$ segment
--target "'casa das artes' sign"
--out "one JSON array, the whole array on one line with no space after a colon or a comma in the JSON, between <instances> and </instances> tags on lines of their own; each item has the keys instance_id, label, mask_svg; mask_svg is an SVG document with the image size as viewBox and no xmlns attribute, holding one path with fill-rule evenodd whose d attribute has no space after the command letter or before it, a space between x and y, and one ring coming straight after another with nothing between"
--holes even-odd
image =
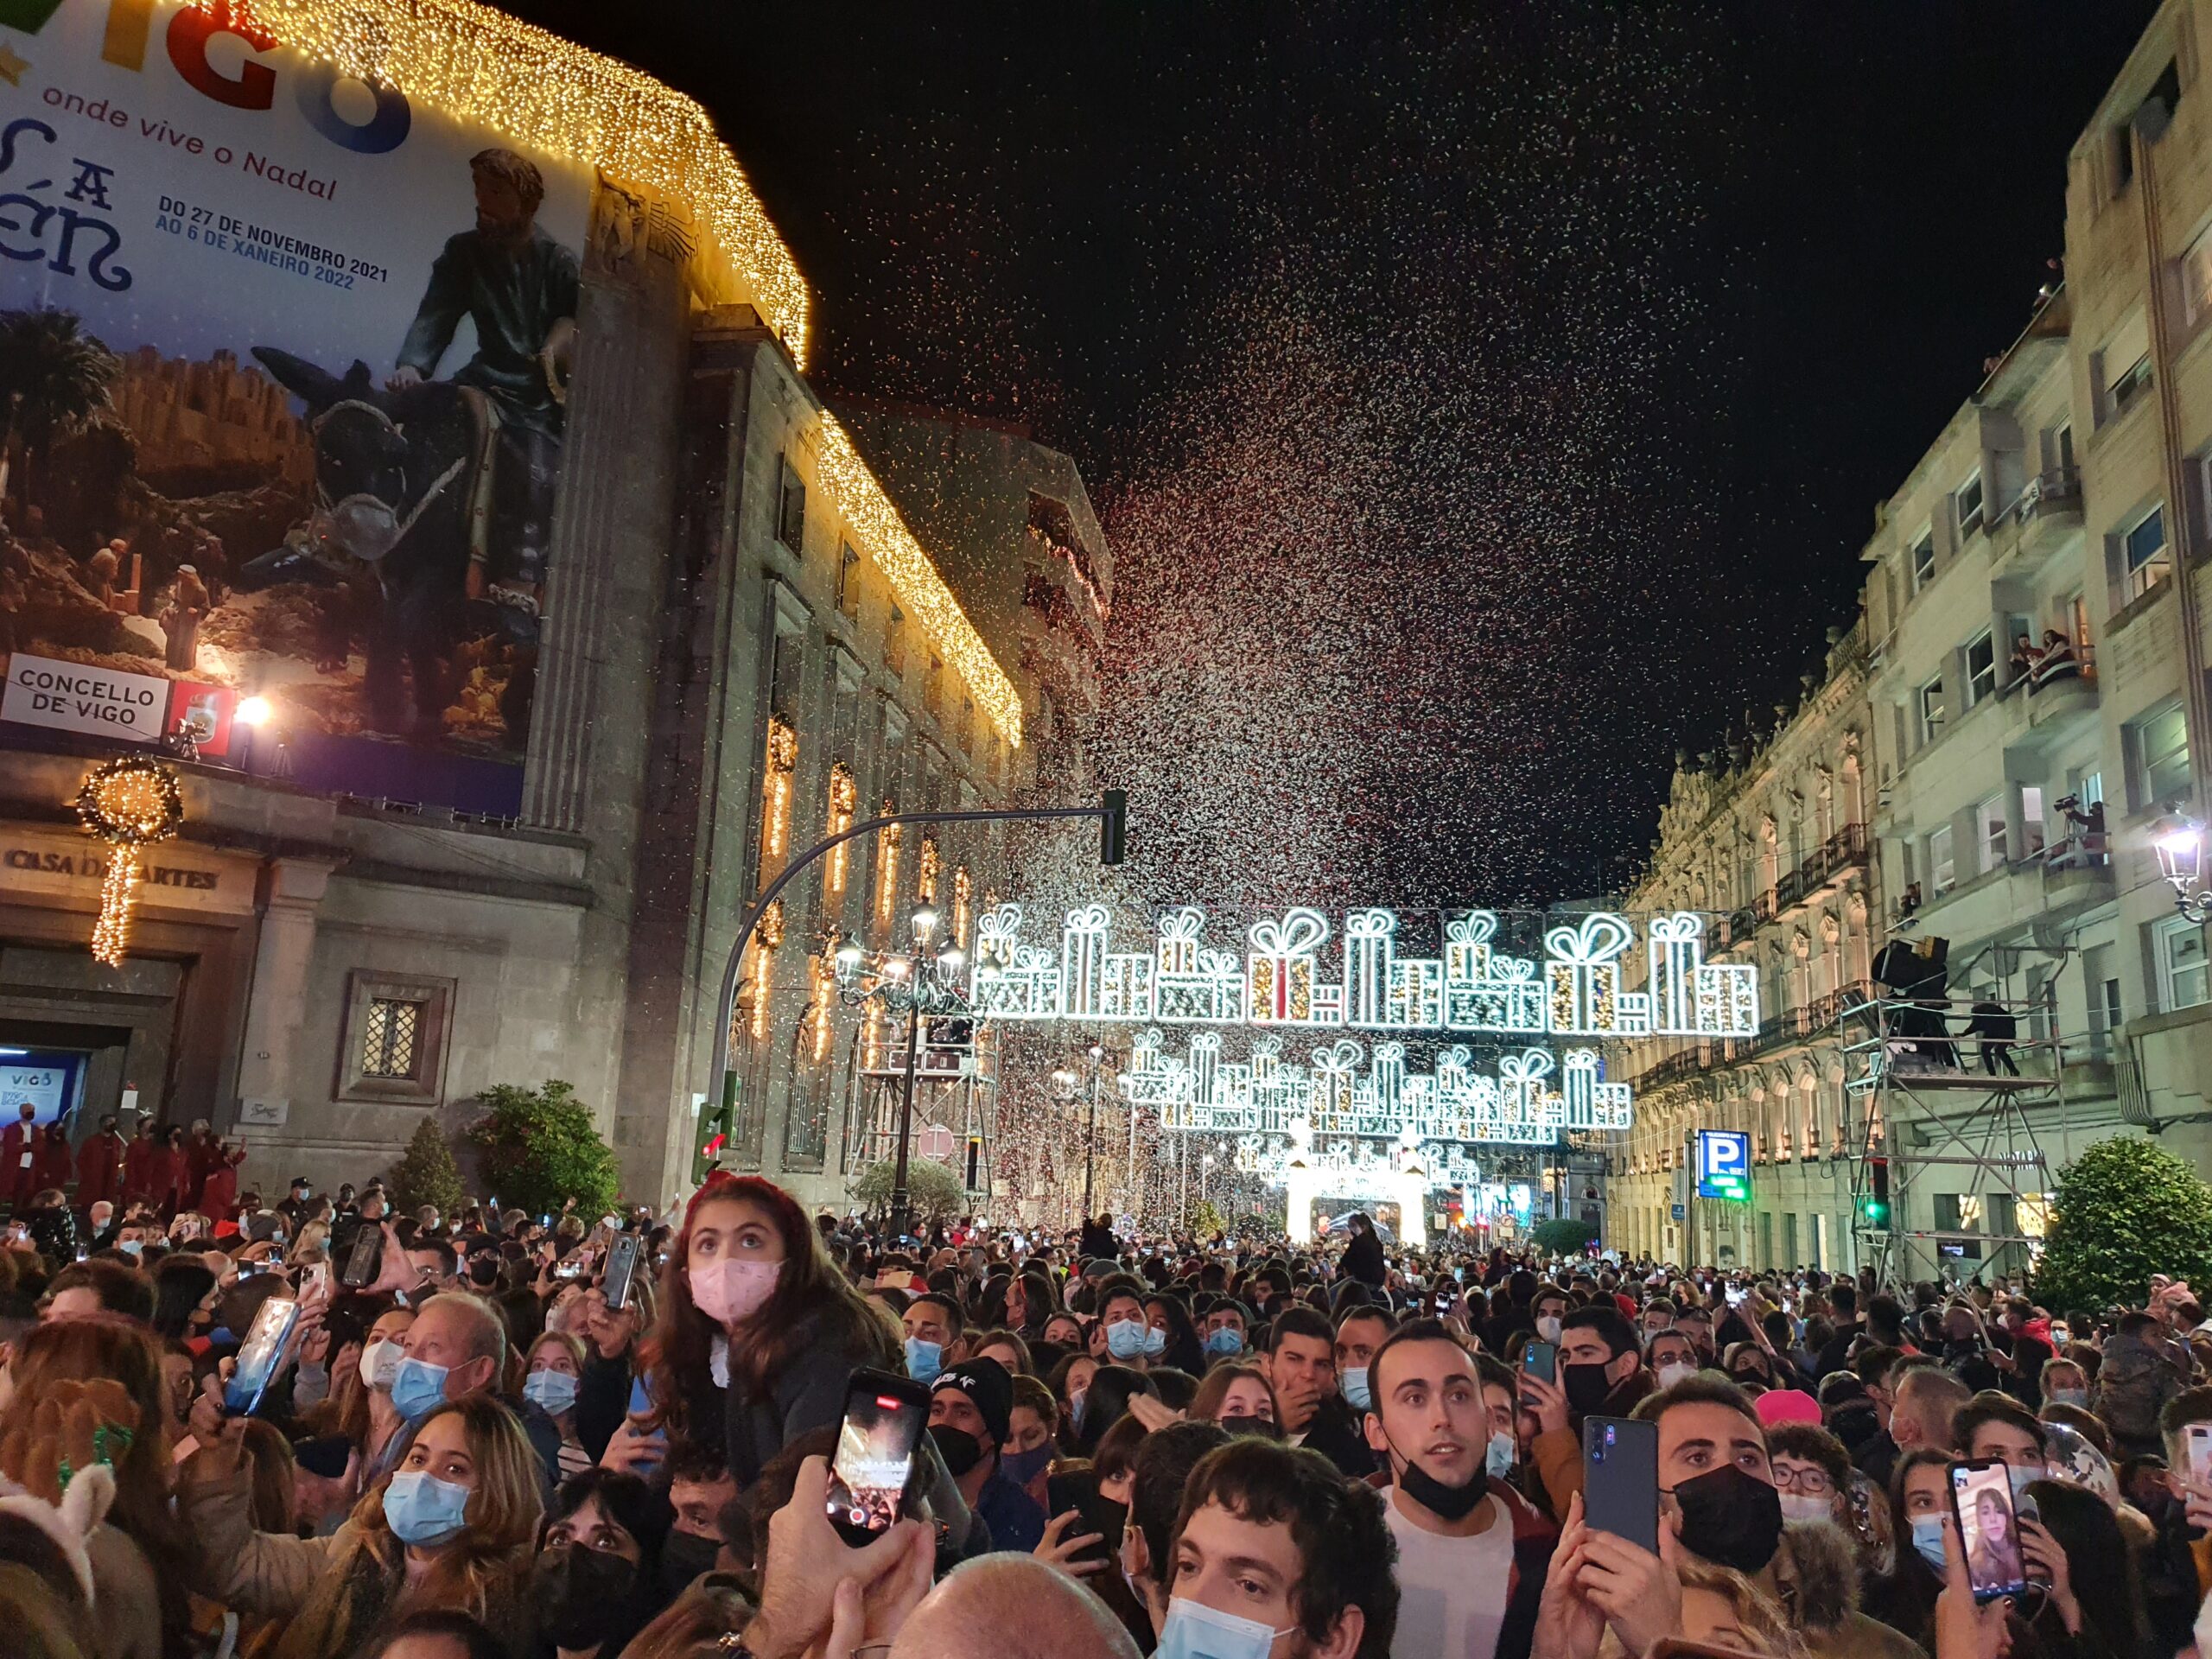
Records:
<instances>
[{"instance_id":1,"label":"'casa das artes' sign","mask_svg":"<svg viewBox=\"0 0 2212 1659\"><path fill-rule=\"evenodd\" d=\"M1397 914L1386 909L1350 912L1333 967L1323 963L1332 927L1321 912L1300 908L1251 925L1243 953L1209 947L1203 910L1189 906L1166 913L1149 949L1129 953L1111 949L1111 912L1096 904L1067 913L1057 950L1022 942L1020 906L1006 906L978 917L974 996L979 1012L998 1020L1308 1027L1531 1036L1743 1038L1756 1035L1759 1022L1757 972L1751 964L1705 962L1702 919L1688 912L1652 917L1644 928L1642 988L1625 989L1622 981L1637 932L1624 918L1604 912L1582 915L1544 932L1542 963L1495 950L1497 915L1478 909L1446 921L1441 960L1396 954Z\"/></svg>"}]
</instances>

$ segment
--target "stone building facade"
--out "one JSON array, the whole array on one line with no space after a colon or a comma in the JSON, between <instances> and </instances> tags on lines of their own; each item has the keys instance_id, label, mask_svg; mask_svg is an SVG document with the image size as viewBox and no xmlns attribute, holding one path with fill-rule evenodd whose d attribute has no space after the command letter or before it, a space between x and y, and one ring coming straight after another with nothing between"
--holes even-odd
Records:
<instances>
[{"instance_id":1,"label":"stone building facade","mask_svg":"<svg viewBox=\"0 0 2212 1659\"><path fill-rule=\"evenodd\" d=\"M2116 1135L2151 1135L2202 1166L2212 1166L2212 975L2203 928L2178 916L2152 849L2152 831L2172 813L2207 816L2208 629L2202 593L2212 499L2212 0L2167 0L2067 157L2064 282L2040 296L2028 324L1878 512L1867 544L1853 728L1872 784L1864 813L1872 860L1845 892L1866 906L1865 943L1837 918L1852 974L1882 941L1945 942L1955 1033L1977 998L2018 1008L2032 1085L1996 1096L1975 1086L1871 1090L1849 1129L1889 1159L1897 1205L1885 1231L1893 1271L1917 1277L2018 1263L2046 1223L2050 1178L2086 1146ZM1816 1259L1805 1228L1764 1248L1762 1192L1781 1192L1780 1127L1760 1116L1782 1063L1760 1054L1739 1090L1708 1090L1682 1115L1678 1074L1704 1062L1665 1057L1642 1077L1644 1116L1614 1178L1638 1196L1617 1243L1769 1264ZM1769 1159L1731 1238L1667 1233L1657 1182L1688 1124L1751 1128ZM1694 891L1669 850L1701 798L1695 776L1677 779L1653 874L1669 896ZM1828 1063L1808 1056L1789 1082L1825 1102ZM1823 1207L1848 1227L1848 1180L1837 1180ZM1812 1201L1802 1129L1790 1152L1804 1203ZM1755 826L1737 821L1719 832L1741 851Z\"/></svg>"},{"instance_id":2,"label":"stone building facade","mask_svg":"<svg viewBox=\"0 0 2212 1659\"><path fill-rule=\"evenodd\" d=\"M1723 753L1680 758L1646 871L1625 899L1632 913L1693 910L1711 915L1716 954L1758 966L1763 1016L1759 1035L1739 1042L1651 1038L1627 1045L1619 1062L1637 1093L1637 1125L1612 1149L1608 1185L1610 1240L1618 1249L1670 1259L1758 1265L1853 1266L1843 1060L1834 1039L1839 1011L1863 993L1878 931L1878 880L1869 855L1867 652L1864 629L1855 627L1832 644L1822 675L1808 675L1799 703L1778 709L1768 731L1732 735ZM1749 1205L1699 1204L1686 1177L1692 1133L1700 1128L1738 1129L1751 1135L1752 1162Z\"/></svg>"},{"instance_id":3,"label":"stone building facade","mask_svg":"<svg viewBox=\"0 0 2212 1659\"><path fill-rule=\"evenodd\" d=\"M186 823L149 860L128 961L104 969L86 950L100 880L68 805L86 771L115 747L87 736L7 727L0 751L0 1045L68 1059L76 1134L111 1110L177 1124L204 1117L247 1145L246 1184L279 1190L296 1173L327 1185L387 1167L426 1116L457 1131L486 1086L566 1079L597 1114L633 1199L665 1205L690 1185L704 1107L720 1097L726 1052L740 1077L739 1119L723 1161L783 1177L810 1202L837 1202L858 1017L823 995L831 936L889 938L934 877L938 906L978 906L998 878L987 837L882 837L794 883L783 916L744 967L745 995L729 1033L715 1030L718 989L741 913L766 880L826 829L882 806L989 804L1089 785L1080 739L1096 697L1082 689L1097 639L1066 598L1079 565L1110 603L1111 560L1071 462L1009 434L944 472L988 504L937 543L923 482L888 492L800 368L798 277L779 245L717 244L717 228L769 235L747 204L677 202L602 169L592 213L519 813L492 817L384 796L308 791L262 760L177 760ZM133 362L124 410L168 434L207 366ZM254 404L251 372L237 372L216 400L226 411ZM1046 547L1033 527L1041 512L1071 547ZM290 412L276 408L255 428L278 442Z\"/></svg>"}]
</instances>

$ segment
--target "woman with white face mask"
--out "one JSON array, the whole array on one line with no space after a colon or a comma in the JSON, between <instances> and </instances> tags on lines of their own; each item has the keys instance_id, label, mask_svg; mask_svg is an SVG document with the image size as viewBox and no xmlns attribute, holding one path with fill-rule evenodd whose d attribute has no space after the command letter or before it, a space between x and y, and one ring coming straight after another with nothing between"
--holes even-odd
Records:
<instances>
[{"instance_id":1,"label":"woman with white face mask","mask_svg":"<svg viewBox=\"0 0 2212 1659\"><path fill-rule=\"evenodd\" d=\"M880 1305L865 1299L829 1258L820 1233L802 1207L772 1181L717 1171L692 1198L664 1268L650 1349L654 1357L645 1384L661 1427L674 1439L725 1443L728 1470L741 1489L793 1438L842 1421L849 1375L860 1366L898 1372L903 1364L900 1333Z\"/></svg>"},{"instance_id":2,"label":"woman with white face mask","mask_svg":"<svg viewBox=\"0 0 2212 1659\"><path fill-rule=\"evenodd\" d=\"M542 1510L538 1461L513 1414L489 1395L479 1395L442 1407L423 1420L392 1473L372 1485L334 1536L310 1540L256 1531L251 1527L250 1478L238 1456L248 1419L229 1420L219 1437L179 1466L180 1504L198 1551L204 1592L237 1610L290 1621L276 1649L276 1659L308 1659L352 1652L403 1604L409 1611L438 1608L467 1612L514 1649L530 1629L528 1586Z\"/></svg>"},{"instance_id":3,"label":"woman with white face mask","mask_svg":"<svg viewBox=\"0 0 2212 1659\"><path fill-rule=\"evenodd\" d=\"M330 1391L327 1398L302 1418L302 1425L312 1435L342 1435L359 1448L361 1478L371 1482L384 1471L386 1459L397 1456L394 1439L404 1424L391 1399L391 1389L402 1354L399 1340L414 1322L413 1312L395 1306L379 1314L359 1342L346 1342L334 1350L329 1360Z\"/></svg>"}]
</instances>

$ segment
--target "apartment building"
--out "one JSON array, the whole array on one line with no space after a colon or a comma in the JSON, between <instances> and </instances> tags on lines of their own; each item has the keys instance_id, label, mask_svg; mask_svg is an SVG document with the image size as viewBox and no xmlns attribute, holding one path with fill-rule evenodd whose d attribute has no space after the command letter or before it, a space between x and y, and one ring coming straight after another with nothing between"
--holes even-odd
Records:
<instances>
[{"instance_id":1,"label":"apartment building","mask_svg":"<svg viewBox=\"0 0 2212 1659\"><path fill-rule=\"evenodd\" d=\"M2149 827L2171 809L2202 812L2207 735L2201 591L2212 410L2212 93L2198 86L2212 4L2176 0L2162 10L2069 158L2065 278L1878 512L1866 552L1878 870L1896 938L1947 940L1951 995L2039 1005L2022 1031L2052 1046L2029 1061L2056 1086L2020 1091L2008 1108L1967 1091L1893 1094L1885 1146L1909 1181L1896 1220L1904 1271L1970 1270L1996 1253L1976 1237L2032 1238L2043 1225L2037 1186L2089 1143L2117 1133L2152 1132L2186 1155L2206 1155L2201 1083L2212 1002L2203 929L2178 917L2149 847ZM2043 1159L2033 1177L1993 1165L1999 1145L2012 1156Z\"/></svg>"}]
</instances>

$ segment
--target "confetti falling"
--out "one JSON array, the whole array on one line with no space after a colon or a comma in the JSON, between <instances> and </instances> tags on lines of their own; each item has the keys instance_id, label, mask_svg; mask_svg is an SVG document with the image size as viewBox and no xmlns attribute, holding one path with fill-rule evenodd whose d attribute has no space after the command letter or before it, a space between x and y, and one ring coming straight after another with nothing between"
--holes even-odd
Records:
<instances>
[{"instance_id":1,"label":"confetti falling","mask_svg":"<svg viewBox=\"0 0 2212 1659\"><path fill-rule=\"evenodd\" d=\"M1284 5L878 8L836 1L768 12L537 0L529 16L661 73L708 106L816 288L817 378L826 388L1021 423L1078 461L1116 555L1116 598L1091 753L1130 794L1130 863L1102 874L1083 836L1020 834L1004 845L1007 893L1044 912L1097 897L1134 910L1202 902L1224 925L1289 903L1535 906L1617 888L1654 828L1675 754L1771 726L1830 624L1850 621L1867 520L2017 328L2059 235L2053 171L2156 3L2040 10L2027 28L1900 3L1609 9L1592 3L1381 10L1345 0ZM1033 1113L999 1152L1020 1189L1081 1184L1081 1113ZM1099 1124L1100 1180L1126 1157L1155 1202L1181 1174L1156 1132L1109 1109ZM1006 1099L1041 1102L1083 1035L1004 1056Z\"/></svg>"}]
</instances>

